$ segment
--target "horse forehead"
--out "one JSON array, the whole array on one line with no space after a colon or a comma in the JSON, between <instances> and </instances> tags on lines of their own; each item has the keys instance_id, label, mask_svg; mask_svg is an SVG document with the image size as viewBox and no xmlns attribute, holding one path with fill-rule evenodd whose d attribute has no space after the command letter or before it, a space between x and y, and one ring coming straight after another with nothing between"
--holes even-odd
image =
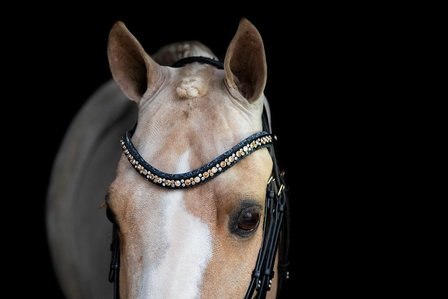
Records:
<instances>
[{"instance_id":1,"label":"horse forehead","mask_svg":"<svg viewBox=\"0 0 448 299\"><path fill-rule=\"evenodd\" d=\"M188 160L189 169L185 169L183 172L191 171L209 162L249 135L261 129L261 121L254 115L248 115L248 111L241 108L241 104L232 99L223 82L224 78L224 72L211 66L195 63L180 69L169 69L172 73L169 79L158 94L146 105L140 109L137 129L133 137L133 142L144 159L156 168L169 173L178 173L179 163L184 159ZM231 172L247 173L246 167L238 167ZM187 151L189 153L185 159L184 155ZM127 167L127 161L123 160L123 162Z\"/></svg>"},{"instance_id":2,"label":"horse forehead","mask_svg":"<svg viewBox=\"0 0 448 299\"><path fill-rule=\"evenodd\" d=\"M226 112L227 108L234 108L236 102L232 98L224 82L225 75L224 71L211 66L197 63L192 63L180 69L170 69L171 72L169 77L161 88L162 92L158 96L159 104L163 104L169 106L169 111L173 112L181 110L186 107L193 108L197 111L205 112L202 116L212 116L214 108L222 113ZM241 108L241 104L237 104L237 107Z\"/></svg>"},{"instance_id":3,"label":"horse forehead","mask_svg":"<svg viewBox=\"0 0 448 299\"><path fill-rule=\"evenodd\" d=\"M178 99L192 99L204 96L208 94L210 82L214 77L220 78L219 74L220 72L208 65L193 64L179 70L178 73L173 82Z\"/></svg>"},{"instance_id":4,"label":"horse forehead","mask_svg":"<svg viewBox=\"0 0 448 299\"><path fill-rule=\"evenodd\" d=\"M190 150L192 154L189 161L191 166L196 168L208 162L246 137L260 129L257 125L254 117L230 96L223 82L223 72L210 66L197 66L176 72L163 87L161 91L139 111L139 123L133 139L141 155L156 167L166 172L173 172L178 158L185 150Z\"/></svg>"}]
</instances>

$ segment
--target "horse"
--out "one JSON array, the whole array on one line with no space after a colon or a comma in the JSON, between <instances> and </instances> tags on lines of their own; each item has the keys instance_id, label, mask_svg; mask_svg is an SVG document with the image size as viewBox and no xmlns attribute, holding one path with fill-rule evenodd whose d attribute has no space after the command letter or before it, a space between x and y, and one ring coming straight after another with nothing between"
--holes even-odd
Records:
<instances>
[{"instance_id":1,"label":"horse","mask_svg":"<svg viewBox=\"0 0 448 299\"><path fill-rule=\"evenodd\" d=\"M208 47L199 42L181 42L164 46L152 56L148 55L138 41L120 21L109 32L108 57L113 80L102 87L87 101L70 126L54 163L47 201L47 234L55 271L66 298L120 298L124 299L163 298L278 298L281 285L287 277L287 200L283 177L277 166L273 148L275 137L271 134L269 106L264 93L267 77L267 67L263 41L255 26L246 19L242 19L221 63ZM109 265L110 225L104 215L104 205L113 224L111 251L112 259ZM114 288L106 279L108 271Z\"/></svg>"}]
</instances>

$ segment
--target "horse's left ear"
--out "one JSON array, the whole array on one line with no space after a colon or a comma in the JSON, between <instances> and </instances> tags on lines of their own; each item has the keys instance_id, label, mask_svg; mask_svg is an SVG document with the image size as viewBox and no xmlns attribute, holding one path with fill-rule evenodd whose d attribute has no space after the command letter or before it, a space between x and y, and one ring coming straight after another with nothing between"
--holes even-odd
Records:
<instances>
[{"instance_id":1,"label":"horse's left ear","mask_svg":"<svg viewBox=\"0 0 448 299\"><path fill-rule=\"evenodd\" d=\"M241 95L247 99L249 103L252 103L261 97L265 88L267 75L267 69L265 53L262 39L255 26L246 19L241 19L238 29L227 50L224 62L225 78L227 84L230 88L238 90Z\"/></svg>"}]
</instances>

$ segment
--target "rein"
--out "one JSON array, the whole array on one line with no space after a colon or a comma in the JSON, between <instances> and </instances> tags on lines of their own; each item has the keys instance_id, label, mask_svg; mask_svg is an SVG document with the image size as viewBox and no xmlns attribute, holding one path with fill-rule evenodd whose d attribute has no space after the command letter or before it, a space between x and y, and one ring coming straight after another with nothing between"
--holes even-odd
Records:
<instances>
[{"instance_id":1,"label":"rein","mask_svg":"<svg viewBox=\"0 0 448 299\"><path fill-rule=\"evenodd\" d=\"M154 167L144 160L132 143L131 139L135 128L125 133L124 137L120 141L123 153L137 172L147 180L163 188L180 189L195 187L203 184L235 165L253 152L261 148L267 147L273 162L273 170L267 184L263 231L263 238L249 286L244 299L263 299L271 288L275 273L274 268L275 259L278 251L278 283L277 298L280 298L280 294L285 281L289 279L288 269L289 265L289 206L284 179L284 173L280 171L275 154L273 141L277 139L271 131L269 105L265 102L263 114L263 132L256 133L248 137L210 162L190 172L179 174L172 174L163 172ZM114 299L119 299L120 242L118 232L119 228L111 212L108 207L107 216L113 225L113 234L110 249L112 253L110 266L109 279L114 285ZM205 57L186 57L173 64L172 67L181 67L187 64L195 62L212 65L223 70L223 64L217 60Z\"/></svg>"}]
</instances>

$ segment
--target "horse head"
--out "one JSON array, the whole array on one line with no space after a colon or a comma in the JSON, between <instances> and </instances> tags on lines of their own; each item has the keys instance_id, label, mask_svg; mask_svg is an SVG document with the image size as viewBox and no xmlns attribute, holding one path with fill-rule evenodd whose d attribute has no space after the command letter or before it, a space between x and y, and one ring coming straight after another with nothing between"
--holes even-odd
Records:
<instances>
[{"instance_id":1,"label":"horse head","mask_svg":"<svg viewBox=\"0 0 448 299\"><path fill-rule=\"evenodd\" d=\"M115 179L109 188L107 204L117 224L120 243L120 298L244 298L263 238L263 222L265 210L266 187L272 171L273 162L267 148L259 148L233 167L228 167L234 160L235 155L222 165L212 165L197 177L183 180L167 180L131 163L134 157L125 152L119 161ZM180 58L192 55L216 59L207 47L195 42L168 48L152 57L146 53L135 37L119 21L112 29L109 36L108 55L113 78L125 95L138 106L138 123L130 140L141 157L155 168L166 173L176 174L189 172L210 162L252 134L262 131L263 94L267 76L265 53L261 36L255 27L247 20L242 20L227 50L222 69L206 63L194 62L178 67L165 66L171 60L163 58L169 51L178 53ZM221 171L222 175L208 178Z\"/></svg>"}]
</instances>

